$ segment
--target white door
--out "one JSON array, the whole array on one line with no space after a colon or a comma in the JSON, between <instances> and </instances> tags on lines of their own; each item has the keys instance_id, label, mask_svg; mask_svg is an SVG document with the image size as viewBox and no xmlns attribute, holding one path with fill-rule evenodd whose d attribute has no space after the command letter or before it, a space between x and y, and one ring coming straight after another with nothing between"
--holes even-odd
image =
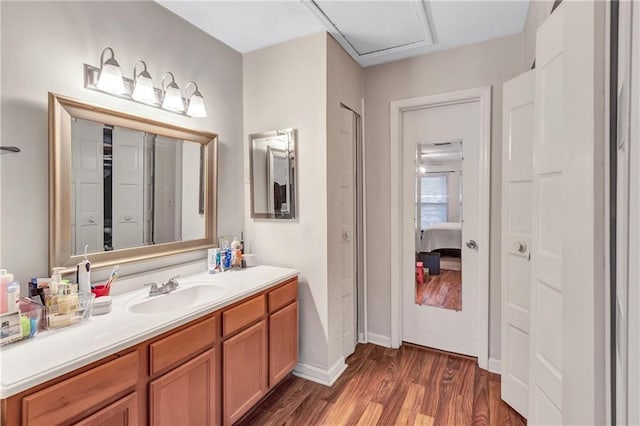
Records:
<instances>
[{"instance_id":1,"label":"white door","mask_svg":"<svg viewBox=\"0 0 640 426\"><path fill-rule=\"evenodd\" d=\"M503 89L503 131L502 164L502 325L501 398L522 415L527 417L529 370L529 346L531 275L530 255L532 216L531 210L532 194L535 72L530 71L504 83Z\"/></svg>"},{"instance_id":2,"label":"white door","mask_svg":"<svg viewBox=\"0 0 640 426\"><path fill-rule=\"evenodd\" d=\"M355 280L356 257L354 232L355 226L355 188L356 176L355 163L356 131L356 117L353 111L343 107L341 109L340 144L341 148L340 165L340 199L341 247L341 268L343 331L343 354L345 358L354 352L357 340L356 333L356 309Z\"/></svg>"},{"instance_id":3,"label":"white door","mask_svg":"<svg viewBox=\"0 0 640 426\"><path fill-rule=\"evenodd\" d=\"M115 126L113 130L113 148L112 209L113 246L114 250L142 246L144 242L143 198L144 188L143 181L144 171L143 167L144 149L144 132Z\"/></svg>"},{"instance_id":4,"label":"white door","mask_svg":"<svg viewBox=\"0 0 640 426\"><path fill-rule=\"evenodd\" d=\"M529 401L528 417L531 424L552 425L562 424L563 390L563 233L565 202L565 164L568 159L565 149L565 136L563 119L565 100L563 89L565 76L564 27L564 8L562 4L540 27L537 34L536 58L535 125L533 184L532 270L531 293Z\"/></svg>"},{"instance_id":5,"label":"white door","mask_svg":"<svg viewBox=\"0 0 640 426\"><path fill-rule=\"evenodd\" d=\"M637 378L638 364L637 359L632 354L637 351L638 325L632 322L633 312L638 307L630 303L637 286L630 286L633 264L638 265L638 256L632 258L633 244L633 230L637 228L638 221L632 222L630 218L639 218L638 214L633 212L634 184L638 181L631 178L633 164L632 159L634 152L637 158L637 140L632 140L631 128L632 120L638 122L637 107L639 89L634 86L632 67L634 53L639 52L640 46L633 46L637 41L637 33L633 39L633 31L639 32L632 20L633 15L640 16L638 3L619 2L617 116L617 175L616 264L616 284L615 311L616 325L614 362L616 366L616 406L614 406L617 424L638 424L637 414L638 406L637 398L634 408L633 397L638 393L632 389L638 385ZM635 88L635 98L632 102L633 95L632 88Z\"/></svg>"},{"instance_id":6,"label":"white door","mask_svg":"<svg viewBox=\"0 0 640 426\"><path fill-rule=\"evenodd\" d=\"M85 245L89 245L88 252L100 252L104 250L103 243L104 236L103 225L104 210L103 187L104 183L103 172L103 126L98 123L75 118L72 122L72 140L73 162L74 198L75 228L74 232L75 240L75 254L83 253Z\"/></svg>"},{"instance_id":7,"label":"white door","mask_svg":"<svg viewBox=\"0 0 640 426\"><path fill-rule=\"evenodd\" d=\"M488 227L488 223L483 223L480 214L482 187L480 143L480 102L476 101L406 111L402 113L403 155L402 185L403 199L417 201L416 179L420 166L417 162L417 144L437 145L441 141L462 141L462 214L461 233L456 236L454 241L447 241L446 246L440 248L461 249L462 263L461 303L459 310L447 309L418 303L415 273L411 274L413 279L403 279L403 341L473 356L479 356L481 328L478 312L479 285L481 276L480 251L489 250L489 242L480 238L482 227ZM404 223L411 223L411 239L422 226L421 219L417 217L417 209L413 207L405 210ZM472 249L463 242L474 240L478 247ZM431 247L420 251L432 251Z\"/></svg>"}]
</instances>

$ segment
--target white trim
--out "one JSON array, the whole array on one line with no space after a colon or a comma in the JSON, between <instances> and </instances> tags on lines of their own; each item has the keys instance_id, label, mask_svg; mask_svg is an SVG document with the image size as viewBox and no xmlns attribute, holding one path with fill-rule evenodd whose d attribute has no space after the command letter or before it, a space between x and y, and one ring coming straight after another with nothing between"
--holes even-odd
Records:
<instances>
[{"instance_id":1,"label":"white trim","mask_svg":"<svg viewBox=\"0 0 640 426\"><path fill-rule=\"evenodd\" d=\"M368 335L368 343L370 343L389 348L393 347L392 346L390 337L374 333L369 332Z\"/></svg>"},{"instance_id":2,"label":"white trim","mask_svg":"<svg viewBox=\"0 0 640 426\"><path fill-rule=\"evenodd\" d=\"M332 36L351 57L361 65L365 67L385 62L402 59L411 56L415 56L416 53L426 53L435 42L436 38L433 28L432 20L430 16L428 3L423 0L411 3L411 5L415 14L420 33L423 40L407 44L362 54L358 53L341 31L334 24L321 8L314 0L301 0L301 3L306 6L310 13L318 19Z\"/></svg>"},{"instance_id":3,"label":"white trim","mask_svg":"<svg viewBox=\"0 0 640 426\"><path fill-rule=\"evenodd\" d=\"M630 160L630 182L629 217L637 220L630 221L629 234L629 270L628 281L636 285L629 285L629 308L628 345L628 388L628 424L640 424L640 366L637 361L640 356L640 315L638 309L640 302L640 291L637 284L640 279L640 266L637 261L640 256L640 225L637 219L640 215L640 124L637 118L640 111L640 2L636 1L632 5L632 37L631 46L632 50L630 108L630 116L636 118L631 120L629 148Z\"/></svg>"},{"instance_id":4,"label":"white trim","mask_svg":"<svg viewBox=\"0 0 640 426\"><path fill-rule=\"evenodd\" d=\"M358 335L358 343L367 343L367 342L364 337L364 333L363 332L359 332Z\"/></svg>"},{"instance_id":5,"label":"white trim","mask_svg":"<svg viewBox=\"0 0 640 426\"><path fill-rule=\"evenodd\" d=\"M363 306L361 307L363 310L363 336L361 340L364 344L368 342L368 305L367 301L368 293L367 264L368 266L367 255L367 184L366 151L365 122L365 100L361 97L361 127L360 131L361 137L362 167L362 189L362 209L363 213L362 218L363 223L362 227L363 231L362 240L362 257L363 269L362 273L363 297Z\"/></svg>"},{"instance_id":6,"label":"white trim","mask_svg":"<svg viewBox=\"0 0 640 426\"><path fill-rule=\"evenodd\" d=\"M345 358L341 357L330 369L325 369L307 364L298 363L293 372L295 376L327 386L332 386L335 382L346 369L348 366L345 362Z\"/></svg>"},{"instance_id":7,"label":"white trim","mask_svg":"<svg viewBox=\"0 0 640 426\"><path fill-rule=\"evenodd\" d=\"M501 359L498 359L492 357L488 359L488 370L489 372L501 375L502 373L502 368Z\"/></svg>"},{"instance_id":8,"label":"white trim","mask_svg":"<svg viewBox=\"0 0 640 426\"><path fill-rule=\"evenodd\" d=\"M489 348L489 260L490 192L490 152L491 130L491 86L483 87L392 101L390 107L390 205L392 206L390 214L391 288L391 347L398 348L402 340L402 266L412 264L406 261L408 255L413 256L413 250L408 242L403 241L402 232L402 217L403 203L401 187L401 154L403 148L401 122L403 111L473 102L478 102L480 107L480 135L479 139L480 151L479 166L481 177L479 185L482 189L479 212L481 223L487 224L481 228L479 239L484 245L479 252L480 262L478 305L478 316L477 320L480 325L480 331L478 361L480 367L486 369L488 364Z\"/></svg>"}]
</instances>

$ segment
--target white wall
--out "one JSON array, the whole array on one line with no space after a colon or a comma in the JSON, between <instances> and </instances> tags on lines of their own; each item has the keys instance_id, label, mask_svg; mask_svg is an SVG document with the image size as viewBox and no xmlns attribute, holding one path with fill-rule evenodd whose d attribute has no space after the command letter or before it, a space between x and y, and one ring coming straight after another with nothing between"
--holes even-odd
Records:
<instances>
[{"instance_id":1,"label":"white wall","mask_svg":"<svg viewBox=\"0 0 640 426\"><path fill-rule=\"evenodd\" d=\"M327 197L326 102L327 85L326 34L319 33L248 53L243 56L244 98L245 201L246 243L256 255L259 263L290 267L299 270L300 326L300 362L322 370L328 370L328 337L329 331L327 277ZM293 221L254 220L250 218L249 155L249 134L294 127L298 129L297 156L297 218Z\"/></svg>"},{"instance_id":2,"label":"white wall","mask_svg":"<svg viewBox=\"0 0 640 426\"><path fill-rule=\"evenodd\" d=\"M327 150L327 239L328 278L330 333L330 348L329 357L331 366L340 359L343 353L342 337L343 333L342 296L342 263L340 258L342 254L341 199L341 163L340 159L342 151L340 131L341 123L341 103L362 116L363 78L363 70L343 49L331 36L327 35L326 39L327 47L327 106L326 110L327 124L327 138L326 142Z\"/></svg>"},{"instance_id":3,"label":"white wall","mask_svg":"<svg viewBox=\"0 0 640 426\"><path fill-rule=\"evenodd\" d=\"M48 145L47 92L53 92L112 108L179 125L211 131L219 134L218 200L218 232L224 234L243 227L242 166L242 58L240 54L151 1L113 2L3 2L1 6L1 106L2 110L1 137L3 144L20 146L22 153L0 156L2 234L0 263L14 273L23 284L32 276L48 276ZM98 65L101 51L105 46L112 46L125 75L130 76L136 59L145 59L158 87L164 71L173 71L181 88L189 79L197 81L206 103L208 117L201 119L188 118L85 89L83 85L83 63ZM206 258L206 253L201 252L137 265L122 265L122 275L143 267L147 269L196 258Z\"/></svg>"},{"instance_id":4,"label":"white wall","mask_svg":"<svg viewBox=\"0 0 640 426\"><path fill-rule=\"evenodd\" d=\"M516 34L486 42L367 68L364 71L366 157L367 167L371 172L367 174L367 254L369 261L367 268L369 332L390 337L390 267L389 263L390 221L390 207L389 186L390 173L389 154L389 103L394 100L488 85L492 85L491 193L490 336L490 356L500 358L500 273L501 173L502 83L522 72L522 34Z\"/></svg>"}]
</instances>

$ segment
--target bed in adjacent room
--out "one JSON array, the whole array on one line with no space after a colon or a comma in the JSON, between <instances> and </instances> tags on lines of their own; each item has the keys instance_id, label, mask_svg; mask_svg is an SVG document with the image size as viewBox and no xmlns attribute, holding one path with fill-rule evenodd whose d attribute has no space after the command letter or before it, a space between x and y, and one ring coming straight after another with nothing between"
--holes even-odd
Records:
<instances>
[{"instance_id":1,"label":"bed in adjacent room","mask_svg":"<svg viewBox=\"0 0 640 426\"><path fill-rule=\"evenodd\" d=\"M433 224L422 231L420 240L416 249L417 252L431 252L435 250L448 249L462 249L462 234L461 223L444 222L444 223Z\"/></svg>"}]
</instances>

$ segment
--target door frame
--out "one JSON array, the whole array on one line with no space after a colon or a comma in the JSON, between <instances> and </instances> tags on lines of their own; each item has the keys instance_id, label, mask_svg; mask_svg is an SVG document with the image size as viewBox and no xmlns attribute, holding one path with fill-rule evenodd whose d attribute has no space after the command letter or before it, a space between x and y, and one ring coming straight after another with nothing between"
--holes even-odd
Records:
<instances>
[{"instance_id":1,"label":"door frame","mask_svg":"<svg viewBox=\"0 0 640 426\"><path fill-rule=\"evenodd\" d=\"M479 238L487 248L479 251L480 263L477 318L481 333L479 341L478 364L482 368L487 370L489 355L489 264L490 236L489 232L490 222L490 151L491 129L491 85L475 88L397 100L390 103L390 210L391 288L391 348L399 348L402 341L402 283L409 279L414 279L415 269L413 265L415 246L414 239L403 239L403 211L407 208L413 209L413 200L404 200L402 194L402 166L401 161L403 149L402 114L406 111L468 103L478 102L480 109L479 117L480 185L481 191L479 216L483 225Z\"/></svg>"}]
</instances>

